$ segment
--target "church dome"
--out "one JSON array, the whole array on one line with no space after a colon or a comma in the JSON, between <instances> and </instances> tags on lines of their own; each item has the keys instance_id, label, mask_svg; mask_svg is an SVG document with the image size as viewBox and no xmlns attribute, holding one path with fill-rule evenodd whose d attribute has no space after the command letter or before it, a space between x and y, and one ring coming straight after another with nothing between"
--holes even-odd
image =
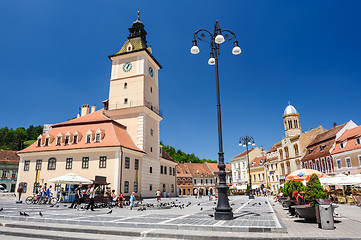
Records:
<instances>
[{"instance_id":1,"label":"church dome","mask_svg":"<svg viewBox=\"0 0 361 240\"><path fill-rule=\"evenodd\" d=\"M290 102L289 105L285 108L284 113L284 115L297 114L298 114L297 110L291 105L290 106Z\"/></svg>"}]
</instances>

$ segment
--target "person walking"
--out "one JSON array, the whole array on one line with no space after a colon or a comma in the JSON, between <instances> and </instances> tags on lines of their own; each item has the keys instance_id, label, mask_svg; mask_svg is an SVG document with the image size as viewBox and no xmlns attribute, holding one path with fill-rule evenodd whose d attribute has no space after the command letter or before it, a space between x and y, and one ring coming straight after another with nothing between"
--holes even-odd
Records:
<instances>
[{"instance_id":1,"label":"person walking","mask_svg":"<svg viewBox=\"0 0 361 240\"><path fill-rule=\"evenodd\" d=\"M87 207L87 211L88 210L90 206L92 212L93 210L94 212L94 199L96 190L95 189L95 184L93 184L90 189L89 194L89 199L90 201Z\"/></svg>"},{"instance_id":2,"label":"person walking","mask_svg":"<svg viewBox=\"0 0 361 240\"><path fill-rule=\"evenodd\" d=\"M59 193L59 197L58 200L60 203L62 199L63 203L65 201L64 197L65 195L65 191L63 187L61 187L61 189Z\"/></svg>"},{"instance_id":3,"label":"person walking","mask_svg":"<svg viewBox=\"0 0 361 240\"><path fill-rule=\"evenodd\" d=\"M118 207L119 207L123 208L124 206L123 205L124 197L122 192L120 192L120 195L118 197Z\"/></svg>"},{"instance_id":4,"label":"person walking","mask_svg":"<svg viewBox=\"0 0 361 240\"><path fill-rule=\"evenodd\" d=\"M130 207L131 211L134 206L135 196L134 197L135 192L132 192L131 196L130 197Z\"/></svg>"},{"instance_id":5,"label":"person walking","mask_svg":"<svg viewBox=\"0 0 361 240\"><path fill-rule=\"evenodd\" d=\"M210 201L212 200L212 196L210 191L208 191L209 202Z\"/></svg>"},{"instance_id":6,"label":"person walking","mask_svg":"<svg viewBox=\"0 0 361 240\"><path fill-rule=\"evenodd\" d=\"M161 199L161 193L159 188L156 193L157 201L159 203Z\"/></svg>"},{"instance_id":7,"label":"person walking","mask_svg":"<svg viewBox=\"0 0 361 240\"><path fill-rule=\"evenodd\" d=\"M78 201L77 202L77 210L80 210L80 207L83 200L82 184L78 184L80 185L76 188L76 197Z\"/></svg>"}]
</instances>

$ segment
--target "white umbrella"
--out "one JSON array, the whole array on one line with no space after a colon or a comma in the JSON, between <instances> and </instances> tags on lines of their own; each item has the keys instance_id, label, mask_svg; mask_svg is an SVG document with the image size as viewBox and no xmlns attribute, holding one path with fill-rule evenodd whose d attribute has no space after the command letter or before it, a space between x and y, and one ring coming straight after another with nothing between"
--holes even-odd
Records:
<instances>
[{"instance_id":1,"label":"white umbrella","mask_svg":"<svg viewBox=\"0 0 361 240\"><path fill-rule=\"evenodd\" d=\"M73 173L68 173L68 174L55 178L49 180L49 182L52 182L58 184L81 184L79 183L86 184L92 184L93 182L87 179L77 175Z\"/></svg>"},{"instance_id":2,"label":"white umbrella","mask_svg":"<svg viewBox=\"0 0 361 240\"><path fill-rule=\"evenodd\" d=\"M361 184L361 176L351 175L350 175L339 174L334 177L328 177L320 178L320 182L324 185L356 185Z\"/></svg>"}]
</instances>

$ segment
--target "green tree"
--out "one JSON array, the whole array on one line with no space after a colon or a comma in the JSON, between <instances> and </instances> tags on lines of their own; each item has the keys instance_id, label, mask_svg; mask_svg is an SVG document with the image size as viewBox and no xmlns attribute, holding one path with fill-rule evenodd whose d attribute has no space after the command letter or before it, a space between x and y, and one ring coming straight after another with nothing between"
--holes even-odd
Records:
<instances>
[{"instance_id":1,"label":"green tree","mask_svg":"<svg viewBox=\"0 0 361 240\"><path fill-rule=\"evenodd\" d=\"M316 199L324 199L326 198L326 194L324 189L320 182L318 177L316 174L312 174L309 180L306 185L305 194L305 199L306 203L308 203L312 205L315 205L316 203Z\"/></svg>"},{"instance_id":2,"label":"green tree","mask_svg":"<svg viewBox=\"0 0 361 240\"><path fill-rule=\"evenodd\" d=\"M213 163L217 163L217 161L212 160L203 158L202 160L193 153L189 154L185 153L184 152L180 150L177 150L173 147L168 145L164 145L162 142L160 143L163 147L163 150L173 159L178 162L183 163L190 163L188 162L195 163L202 163L206 162Z\"/></svg>"},{"instance_id":3,"label":"green tree","mask_svg":"<svg viewBox=\"0 0 361 240\"><path fill-rule=\"evenodd\" d=\"M305 187L301 181L296 181L290 180L286 182L284 186L284 190L283 192L284 196L290 196L291 198L293 197L292 195L295 190L297 193L304 192L305 188Z\"/></svg>"}]
</instances>

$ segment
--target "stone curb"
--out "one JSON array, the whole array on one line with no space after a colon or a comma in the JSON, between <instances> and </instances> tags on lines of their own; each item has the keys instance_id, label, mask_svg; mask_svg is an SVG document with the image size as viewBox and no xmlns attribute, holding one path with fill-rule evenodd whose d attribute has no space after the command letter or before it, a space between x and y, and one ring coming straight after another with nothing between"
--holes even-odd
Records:
<instances>
[{"instance_id":1,"label":"stone curb","mask_svg":"<svg viewBox=\"0 0 361 240\"><path fill-rule=\"evenodd\" d=\"M5 216L4 219L9 220L32 222L56 223L63 224L69 224L93 226L123 227L135 228L158 229L166 229L183 230L206 231L229 232L246 232L269 233L286 233L286 230L282 228L270 228L264 227L260 228L256 227L240 227L234 226L230 227L224 226L211 226L193 225L189 225L181 224L183 225L169 224L140 223L113 222L107 222L80 220L72 220L52 219L42 218L44 219L39 219L19 217Z\"/></svg>"}]
</instances>

